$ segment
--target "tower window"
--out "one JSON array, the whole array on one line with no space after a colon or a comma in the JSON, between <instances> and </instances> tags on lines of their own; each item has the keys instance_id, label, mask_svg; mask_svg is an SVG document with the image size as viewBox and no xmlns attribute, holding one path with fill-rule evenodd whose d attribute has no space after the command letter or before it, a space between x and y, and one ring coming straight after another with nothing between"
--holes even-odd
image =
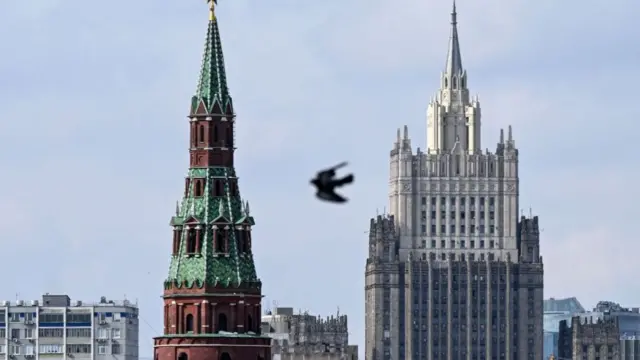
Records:
<instances>
[{"instance_id":1,"label":"tower window","mask_svg":"<svg viewBox=\"0 0 640 360\"><path fill-rule=\"evenodd\" d=\"M253 319L251 315L248 315L247 318L247 331L253 331Z\"/></svg>"},{"instance_id":2,"label":"tower window","mask_svg":"<svg viewBox=\"0 0 640 360\"><path fill-rule=\"evenodd\" d=\"M444 85L445 89L448 88L448 80L446 77L444 80Z\"/></svg>"},{"instance_id":3,"label":"tower window","mask_svg":"<svg viewBox=\"0 0 640 360\"><path fill-rule=\"evenodd\" d=\"M461 88L465 88L466 84L466 80L463 76L463 78L461 78Z\"/></svg>"},{"instance_id":4,"label":"tower window","mask_svg":"<svg viewBox=\"0 0 640 360\"><path fill-rule=\"evenodd\" d=\"M203 179L196 179L194 182L194 195L195 197L199 197L203 196L204 190L204 183Z\"/></svg>"},{"instance_id":5,"label":"tower window","mask_svg":"<svg viewBox=\"0 0 640 360\"><path fill-rule=\"evenodd\" d=\"M229 127L226 128L226 141L225 145L228 147L232 148L233 146L233 137L232 126L234 126L230 124Z\"/></svg>"},{"instance_id":6,"label":"tower window","mask_svg":"<svg viewBox=\"0 0 640 360\"><path fill-rule=\"evenodd\" d=\"M189 196L189 189L191 181L191 179L190 178L186 178L185 183L185 196Z\"/></svg>"},{"instance_id":7,"label":"tower window","mask_svg":"<svg viewBox=\"0 0 640 360\"><path fill-rule=\"evenodd\" d=\"M196 232L193 228L188 230L187 243L187 253L192 254L196 252Z\"/></svg>"},{"instance_id":8,"label":"tower window","mask_svg":"<svg viewBox=\"0 0 640 360\"><path fill-rule=\"evenodd\" d=\"M185 322L185 329L187 333L193 333L194 329L193 330L194 325L193 323L194 321L193 316L192 314L188 314L186 317Z\"/></svg>"},{"instance_id":9,"label":"tower window","mask_svg":"<svg viewBox=\"0 0 640 360\"><path fill-rule=\"evenodd\" d=\"M243 253L246 251L245 248L245 234L244 230L235 230L235 233L237 250L239 253Z\"/></svg>"},{"instance_id":10,"label":"tower window","mask_svg":"<svg viewBox=\"0 0 640 360\"><path fill-rule=\"evenodd\" d=\"M205 129L204 125L200 125L199 127L198 134L198 141L201 143L205 141Z\"/></svg>"},{"instance_id":11,"label":"tower window","mask_svg":"<svg viewBox=\"0 0 640 360\"><path fill-rule=\"evenodd\" d=\"M173 237L173 253L174 255L179 253L180 242L180 238L181 232L179 228L175 228L174 230Z\"/></svg>"},{"instance_id":12,"label":"tower window","mask_svg":"<svg viewBox=\"0 0 640 360\"><path fill-rule=\"evenodd\" d=\"M213 128L213 142L217 143L219 139L218 130L218 126L216 123Z\"/></svg>"},{"instance_id":13,"label":"tower window","mask_svg":"<svg viewBox=\"0 0 640 360\"><path fill-rule=\"evenodd\" d=\"M231 356L226 352L225 352L220 355L220 360L231 360Z\"/></svg>"},{"instance_id":14,"label":"tower window","mask_svg":"<svg viewBox=\"0 0 640 360\"><path fill-rule=\"evenodd\" d=\"M225 238L224 230L219 229L215 229L214 232L214 239L216 248L216 252L220 253L224 253L225 251L225 241L224 236Z\"/></svg>"},{"instance_id":15,"label":"tower window","mask_svg":"<svg viewBox=\"0 0 640 360\"><path fill-rule=\"evenodd\" d=\"M218 316L217 327L216 331L226 331L228 330L227 319L226 315L224 313L220 313Z\"/></svg>"},{"instance_id":16,"label":"tower window","mask_svg":"<svg viewBox=\"0 0 640 360\"><path fill-rule=\"evenodd\" d=\"M218 197L220 196L224 196L224 184L222 180L215 180L214 191L214 196Z\"/></svg>"},{"instance_id":17,"label":"tower window","mask_svg":"<svg viewBox=\"0 0 640 360\"><path fill-rule=\"evenodd\" d=\"M179 354L178 359L179 360L188 360L188 357L186 353L183 352Z\"/></svg>"},{"instance_id":18,"label":"tower window","mask_svg":"<svg viewBox=\"0 0 640 360\"><path fill-rule=\"evenodd\" d=\"M453 77L452 82L452 89L457 89L458 81L457 83L457 78L455 77Z\"/></svg>"}]
</instances>

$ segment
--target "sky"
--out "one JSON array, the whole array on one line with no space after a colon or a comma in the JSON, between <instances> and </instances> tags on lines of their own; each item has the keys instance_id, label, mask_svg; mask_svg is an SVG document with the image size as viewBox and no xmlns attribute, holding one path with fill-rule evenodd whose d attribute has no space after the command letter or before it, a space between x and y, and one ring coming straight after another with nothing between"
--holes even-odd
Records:
<instances>
[{"instance_id":1,"label":"sky","mask_svg":"<svg viewBox=\"0 0 640 360\"><path fill-rule=\"evenodd\" d=\"M152 357L152 338L162 330L162 282L168 271L171 235L168 222L181 195L188 163L188 107L197 81L208 17L205 1L152 0L93 2L74 0L0 1L0 235L5 270L0 299L39 299L42 293L66 293L75 299L99 301L100 296L138 301L141 310L140 357ZM325 315L340 313L349 315L351 341L364 347L364 276L369 220L388 204L388 157L398 128L407 125L414 146L425 148L427 103L437 89L446 54L451 3L446 0L325 0L220 1L218 8L228 79L237 114L237 160L241 191L256 218L253 239L256 267L264 284L265 308L278 304ZM483 118L483 145L493 150L500 130L511 124L520 154L521 206L541 218L546 297L576 296L588 309L604 298L629 306L640 306L640 291L633 283L640 270L640 241L632 225L638 220L639 174L637 146L640 118L637 89L640 79L640 30L634 25L640 4L631 0L593 1L458 0L458 19L463 62L471 91L480 95ZM348 160L357 182L344 192L352 201L344 207L318 202L307 182L317 169Z\"/></svg>"}]
</instances>

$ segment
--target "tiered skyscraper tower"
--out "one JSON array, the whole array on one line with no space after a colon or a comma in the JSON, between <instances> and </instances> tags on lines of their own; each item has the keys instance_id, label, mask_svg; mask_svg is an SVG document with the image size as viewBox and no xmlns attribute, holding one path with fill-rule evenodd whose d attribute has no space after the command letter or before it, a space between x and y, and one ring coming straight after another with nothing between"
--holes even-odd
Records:
<instances>
[{"instance_id":1,"label":"tiered skyscraper tower","mask_svg":"<svg viewBox=\"0 0 640 360\"><path fill-rule=\"evenodd\" d=\"M173 235L171 262L168 277L164 284L164 335L154 339L155 360L222 360L249 359L270 360L270 338L260 335L261 303L261 282L257 276L253 259L251 229L255 221L250 214L248 202L242 200L234 167L234 135L235 113L227 85L218 22L214 12L215 1L210 1L210 17L201 72L196 93L192 99L189 117L190 135L190 165L185 182L184 196L171 220Z\"/></svg>"},{"instance_id":2,"label":"tiered skyscraper tower","mask_svg":"<svg viewBox=\"0 0 640 360\"><path fill-rule=\"evenodd\" d=\"M407 127L400 131L390 155L390 214L371 220L370 249L366 270L366 360L425 359L433 360L472 359L522 360L542 358L543 337L543 266L540 254L538 217L518 219L519 202L518 153L510 126L506 136L501 132L495 153L482 149L480 101L469 94L467 72L463 69L457 27L455 3L451 17L451 32L447 57L439 91L430 101L427 112L427 150L413 152Z\"/></svg>"}]
</instances>

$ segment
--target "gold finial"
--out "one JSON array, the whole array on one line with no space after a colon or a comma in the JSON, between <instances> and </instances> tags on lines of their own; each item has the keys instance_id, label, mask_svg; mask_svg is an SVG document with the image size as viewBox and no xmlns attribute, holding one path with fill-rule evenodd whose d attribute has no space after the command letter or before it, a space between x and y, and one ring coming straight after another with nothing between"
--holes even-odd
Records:
<instances>
[{"instance_id":1,"label":"gold finial","mask_svg":"<svg viewBox=\"0 0 640 360\"><path fill-rule=\"evenodd\" d=\"M208 0L210 7L210 16L209 18L212 22L215 18L215 6L217 2L217 0Z\"/></svg>"}]
</instances>

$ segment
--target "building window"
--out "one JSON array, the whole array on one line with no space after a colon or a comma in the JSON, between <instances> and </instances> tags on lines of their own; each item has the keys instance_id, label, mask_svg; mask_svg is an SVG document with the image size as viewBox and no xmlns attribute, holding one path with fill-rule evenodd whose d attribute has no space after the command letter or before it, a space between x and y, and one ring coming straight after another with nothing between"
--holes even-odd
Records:
<instances>
[{"instance_id":1,"label":"building window","mask_svg":"<svg viewBox=\"0 0 640 360\"><path fill-rule=\"evenodd\" d=\"M436 234L436 226L437 225L433 224L431 226L431 233L432 235Z\"/></svg>"},{"instance_id":2,"label":"building window","mask_svg":"<svg viewBox=\"0 0 640 360\"><path fill-rule=\"evenodd\" d=\"M444 234L446 233L446 225L441 225L441 233Z\"/></svg>"},{"instance_id":3,"label":"building window","mask_svg":"<svg viewBox=\"0 0 640 360\"><path fill-rule=\"evenodd\" d=\"M118 322L121 321L121 313L113 313L113 320L114 322Z\"/></svg>"},{"instance_id":4,"label":"building window","mask_svg":"<svg viewBox=\"0 0 640 360\"><path fill-rule=\"evenodd\" d=\"M97 338L100 339L108 339L108 329L104 328L99 328L98 331Z\"/></svg>"},{"instance_id":5,"label":"building window","mask_svg":"<svg viewBox=\"0 0 640 360\"><path fill-rule=\"evenodd\" d=\"M44 354L59 354L63 353L63 349L62 345L58 344L42 344L40 345L39 346L39 353Z\"/></svg>"},{"instance_id":6,"label":"building window","mask_svg":"<svg viewBox=\"0 0 640 360\"><path fill-rule=\"evenodd\" d=\"M205 141L205 129L204 125L200 125L199 128L198 137L198 141L202 143L203 142Z\"/></svg>"},{"instance_id":7,"label":"building window","mask_svg":"<svg viewBox=\"0 0 640 360\"><path fill-rule=\"evenodd\" d=\"M33 339L34 337L34 329L24 329L24 338L27 339Z\"/></svg>"},{"instance_id":8,"label":"building window","mask_svg":"<svg viewBox=\"0 0 640 360\"><path fill-rule=\"evenodd\" d=\"M470 248L473 248L471 249L475 248L475 241L471 240L470 243Z\"/></svg>"},{"instance_id":9,"label":"building window","mask_svg":"<svg viewBox=\"0 0 640 360\"><path fill-rule=\"evenodd\" d=\"M427 199L426 197L422 197L421 200L421 205L426 206L427 204Z\"/></svg>"},{"instance_id":10,"label":"building window","mask_svg":"<svg viewBox=\"0 0 640 360\"><path fill-rule=\"evenodd\" d=\"M431 204L432 206L436 206L436 197L431 197Z\"/></svg>"},{"instance_id":11,"label":"building window","mask_svg":"<svg viewBox=\"0 0 640 360\"><path fill-rule=\"evenodd\" d=\"M19 313L11 313L9 314L10 316L10 321L13 322L19 322L20 320Z\"/></svg>"},{"instance_id":12,"label":"building window","mask_svg":"<svg viewBox=\"0 0 640 360\"><path fill-rule=\"evenodd\" d=\"M494 234L495 232L495 227L494 225L490 225L490 234Z\"/></svg>"},{"instance_id":13,"label":"building window","mask_svg":"<svg viewBox=\"0 0 640 360\"><path fill-rule=\"evenodd\" d=\"M111 353L112 354L116 355L121 353L121 349L120 344L112 344Z\"/></svg>"},{"instance_id":14,"label":"building window","mask_svg":"<svg viewBox=\"0 0 640 360\"><path fill-rule=\"evenodd\" d=\"M431 248L435 248L436 246L436 240L431 240Z\"/></svg>"},{"instance_id":15,"label":"building window","mask_svg":"<svg viewBox=\"0 0 640 360\"><path fill-rule=\"evenodd\" d=\"M192 254L196 252L196 233L195 229L189 229L187 235L187 252L188 254Z\"/></svg>"},{"instance_id":16,"label":"building window","mask_svg":"<svg viewBox=\"0 0 640 360\"><path fill-rule=\"evenodd\" d=\"M217 123L213 128L213 140L216 144L219 140L218 127Z\"/></svg>"},{"instance_id":17,"label":"building window","mask_svg":"<svg viewBox=\"0 0 640 360\"><path fill-rule=\"evenodd\" d=\"M202 179L195 179L194 182L194 196L196 197L200 197L204 195L204 180Z\"/></svg>"},{"instance_id":18,"label":"building window","mask_svg":"<svg viewBox=\"0 0 640 360\"><path fill-rule=\"evenodd\" d=\"M464 240L461 240L460 244L460 248L463 248L464 250L465 246L466 245Z\"/></svg>"},{"instance_id":19,"label":"building window","mask_svg":"<svg viewBox=\"0 0 640 360\"><path fill-rule=\"evenodd\" d=\"M185 324L185 328L187 333L193 333L194 329L194 325L193 323L194 321L193 316L192 314L188 314L186 317Z\"/></svg>"},{"instance_id":20,"label":"building window","mask_svg":"<svg viewBox=\"0 0 640 360\"><path fill-rule=\"evenodd\" d=\"M445 248L446 246L446 244L445 240L441 240L440 248L441 246L441 248Z\"/></svg>"},{"instance_id":21,"label":"building window","mask_svg":"<svg viewBox=\"0 0 640 360\"><path fill-rule=\"evenodd\" d=\"M188 357L186 353L183 352L179 354L178 359L179 360L188 360Z\"/></svg>"},{"instance_id":22,"label":"building window","mask_svg":"<svg viewBox=\"0 0 640 360\"><path fill-rule=\"evenodd\" d=\"M426 234L426 226L427 225L423 224L421 226L421 232L423 235Z\"/></svg>"},{"instance_id":23,"label":"building window","mask_svg":"<svg viewBox=\"0 0 640 360\"><path fill-rule=\"evenodd\" d=\"M11 329L11 338L14 339L20 339L20 329Z\"/></svg>"},{"instance_id":24,"label":"building window","mask_svg":"<svg viewBox=\"0 0 640 360\"><path fill-rule=\"evenodd\" d=\"M226 133L226 143L225 145L230 148L234 147L233 146L233 140L232 125L230 124L228 128L227 126Z\"/></svg>"},{"instance_id":25,"label":"building window","mask_svg":"<svg viewBox=\"0 0 640 360\"><path fill-rule=\"evenodd\" d=\"M495 246L495 243L492 239L490 242L490 247L492 250Z\"/></svg>"},{"instance_id":26,"label":"building window","mask_svg":"<svg viewBox=\"0 0 640 360\"><path fill-rule=\"evenodd\" d=\"M112 339L119 339L121 336L121 329L117 328L113 328L112 331Z\"/></svg>"},{"instance_id":27,"label":"building window","mask_svg":"<svg viewBox=\"0 0 640 360\"><path fill-rule=\"evenodd\" d=\"M422 221L426 221L427 215L426 216L426 212L427 211L423 210L421 212L421 217Z\"/></svg>"},{"instance_id":28,"label":"building window","mask_svg":"<svg viewBox=\"0 0 640 360\"><path fill-rule=\"evenodd\" d=\"M450 233L451 235L455 234L455 233L456 229L455 231L456 226L453 224L451 224L450 227Z\"/></svg>"},{"instance_id":29,"label":"building window","mask_svg":"<svg viewBox=\"0 0 640 360\"><path fill-rule=\"evenodd\" d=\"M227 318L225 314L224 313L220 313L218 316L217 327L217 331L227 331Z\"/></svg>"},{"instance_id":30,"label":"building window","mask_svg":"<svg viewBox=\"0 0 640 360\"><path fill-rule=\"evenodd\" d=\"M460 233L464 235L465 233L466 235L466 229L465 225L461 225L460 228Z\"/></svg>"},{"instance_id":31,"label":"building window","mask_svg":"<svg viewBox=\"0 0 640 360\"><path fill-rule=\"evenodd\" d=\"M107 353L106 348L107 350L107 346L103 345L99 345L98 348L98 354L99 354L103 355Z\"/></svg>"},{"instance_id":32,"label":"building window","mask_svg":"<svg viewBox=\"0 0 640 360\"><path fill-rule=\"evenodd\" d=\"M78 354L87 354L91 353L91 345L87 344L71 344L67 345L67 353Z\"/></svg>"},{"instance_id":33,"label":"building window","mask_svg":"<svg viewBox=\"0 0 640 360\"><path fill-rule=\"evenodd\" d=\"M485 242L484 240L480 240L480 248L485 248Z\"/></svg>"},{"instance_id":34,"label":"building window","mask_svg":"<svg viewBox=\"0 0 640 360\"><path fill-rule=\"evenodd\" d=\"M473 206L471 207L475 206L476 198L474 197L470 197L470 206Z\"/></svg>"},{"instance_id":35,"label":"building window","mask_svg":"<svg viewBox=\"0 0 640 360\"><path fill-rule=\"evenodd\" d=\"M10 348L10 355L20 355L20 345L11 345Z\"/></svg>"}]
</instances>

